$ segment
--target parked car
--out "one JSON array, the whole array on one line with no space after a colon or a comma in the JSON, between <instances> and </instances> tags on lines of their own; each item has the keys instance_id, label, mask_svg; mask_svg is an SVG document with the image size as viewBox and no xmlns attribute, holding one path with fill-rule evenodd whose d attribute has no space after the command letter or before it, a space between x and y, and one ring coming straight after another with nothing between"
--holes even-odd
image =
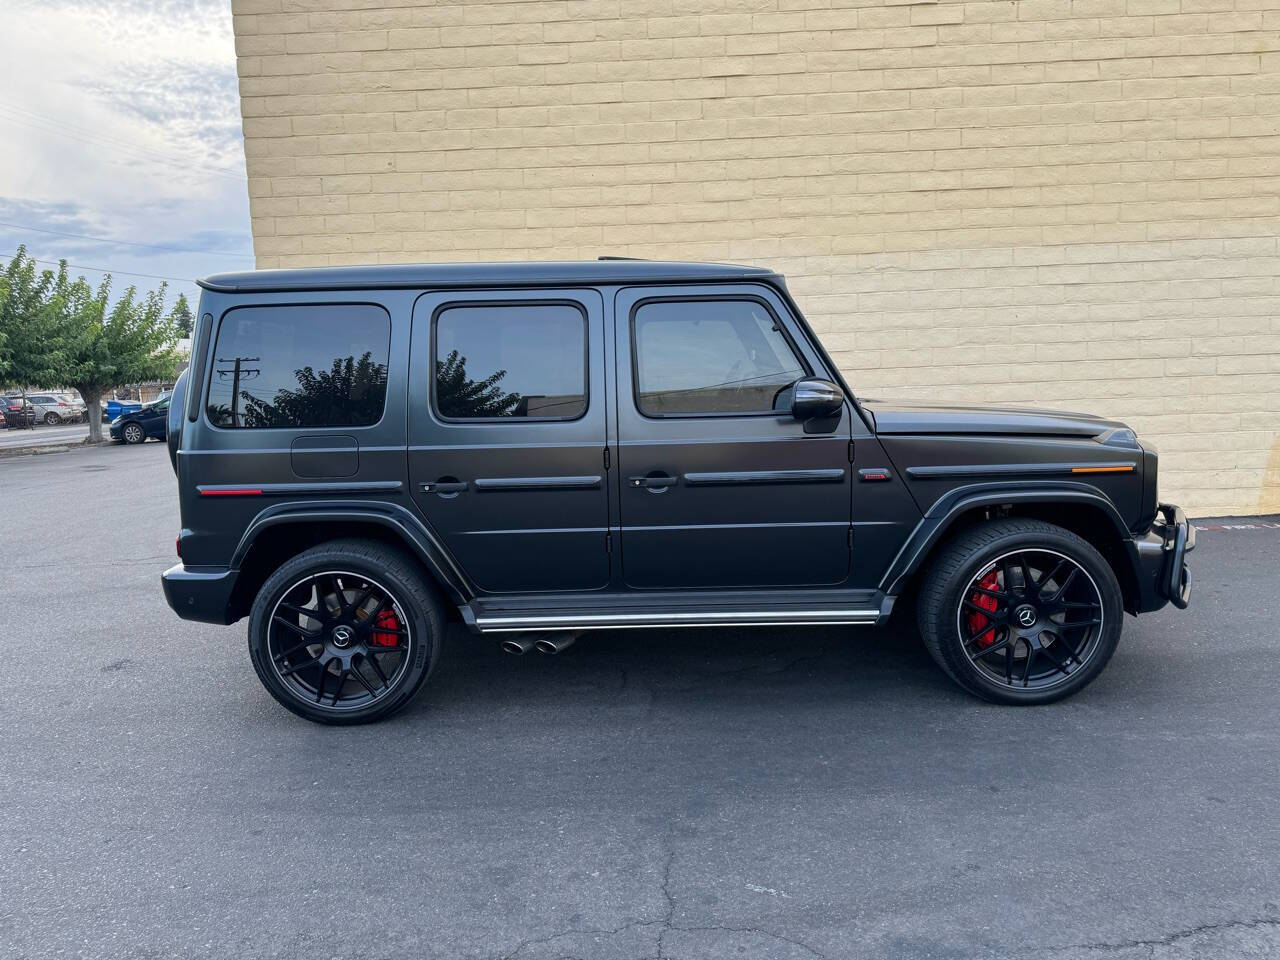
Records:
<instances>
[{"instance_id":1,"label":"parked car","mask_svg":"<svg viewBox=\"0 0 1280 960\"><path fill-rule=\"evenodd\" d=\"M49 425L55 425L67 422L77 422L81 417L83 412L67 400L51 394L32 394L27 397L28 402L32 405L36 418Z\"/></svg>"},{"instance_id":2,"label":"parked car","mask_svg":"<svg viewBox=\"0 0 1280 960\"><path fill-rule=\"evenodd\" d=\"M267 691L288 709L317 722L352 723L382 718L405 704L432 672L447 618L512 650L560 651L585 629L884 623L898 606L913 605L924 645L943 670L968 692L1002 704L1044 704L1078 691L1100 674L1116 648L1124 615L1189 604L1194 531L1181 509L1157 498L1158 454L1123 423L1081 413L968 405L905 404L855 397L778 276L755 267L611 260L591 263L392 266L236 273L204 279L193 364L176 389L167 433L181 501L180 563L162 575L167 600L181 618L227 624L248 616L250 658Z\"/></svg>"},{"instance_id":3,"label":"parked car","mask_svg":"<svg viewBox=\"0 0 1280 960\"><path fill-rule=\"evenodd\" d=\"M6 418L7 426L11 428L24 428L33 426L37 419L35 408L20 395L5 395L0 397L0 403L3 407Z\"/></svg>"},{"instance_id":4,"label":"parked car","mask_svg":"<svg viewBox=\"0 0 1280 960\"><path fill-rule=\"evenodd\" d=\"M170 399L168 395L163 395L155 401L119 415L110 422L109 434L112 439L129 444L139 444L150 438L165 440L167 436L167 421Z\"/></svg>"},{"instance_id":5,"label":"parked car","mask_svg":"<svg viewBox=\"0 0 1280 960\"><path fill-rule=\"evenodd\" d=\"M60 400L65 401L72 410L78 415L81 420L85 420L87 413L87 405L81 397L76 393L59 393L54 395Z\"/></svg>"},{"instance_id":6,"label":"parked car","mask_svg":"<svg viewBox=\"0 0 1280 960\"><path fill-rule=\"evenodd\" d=\"M105 402L103 413L103 422L109 423L122 415L139 411L143 404L138 401L125 401L112 399Z\"/></svg>"}]
</instances>

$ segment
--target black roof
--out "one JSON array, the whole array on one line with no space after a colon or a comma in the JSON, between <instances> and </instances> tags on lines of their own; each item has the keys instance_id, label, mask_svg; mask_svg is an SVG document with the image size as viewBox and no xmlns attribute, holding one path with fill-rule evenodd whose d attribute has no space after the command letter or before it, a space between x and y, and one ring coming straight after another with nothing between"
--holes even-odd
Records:
<instances>
[{"instance_id":1,"label":"black roof","mask_svg":"<svg viewBox=\"0 0 1280 960\"><path fill-rule=\"evenodd\" d=\"M248 271L218 274L197 281L204 289L225 292L399 288L426 288L462 286L560 285L681 281L735 281L778 277L768 269L741 265L616 259L590 261L457 263L353 266Z\"/></svg>"}]
</instances>

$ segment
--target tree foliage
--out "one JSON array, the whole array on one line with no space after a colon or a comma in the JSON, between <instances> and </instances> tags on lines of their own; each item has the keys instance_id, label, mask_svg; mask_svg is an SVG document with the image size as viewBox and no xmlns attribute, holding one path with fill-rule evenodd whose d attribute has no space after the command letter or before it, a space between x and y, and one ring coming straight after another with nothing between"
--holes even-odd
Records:
<instances>
[{"instance_id":1,"label":"tree foliage","mask_svg":"<svg viewBox=\"0 0 1280 960\"><path fill-rule=\"evenodd\" d=\"M481 380L471 380L467 375L465 357L453 349L445 359L436 362L436 398L439 409L447 417L494 417L511 416L525 400L519 393L503 391L497 384L506 376L507 370L500 370Z\"/></svg>"},{"instance_id":2,"label":"tree foliage","mask_svg":"<svg viewBox=\"0 0 1280 960\"><path fill-rule=\"evenodd\" d=\"M179 294L172 311L172 315L179 331L179 336L183 338L189 338L193 335L194 323L194 315L184 294Z\"/></svg>"},{"instance_id":3,"label":"tree foliage","mask_svg":"<svg viewBox=\"0 0 1280 960\"><path fill-rule=\"evenodd\" d=\"M259 398L246 391L241 391L237 423L233 422L231 411L224 408L209 412L214 422L227 426L253 427L366 425L377 421L383 409L386 389L387 367L373 361L371 352L366 352L357 361L354 357L334 358L330 370L317 373L310 365L294 371L298 389L280 389L270 402Z\"/></svg>"},{"instance_id":4,"label":"tree foliage","mask_svg":"<svg viewBox=\"0 0 1280 960\"><path fill-rule=\"evenodd\" d=\"M24 248L20 247L0 282L0 335L4 341L4 380L47 389L68 386L77 389L88 406L90 440L101 439L100 399L109 391L122 386L173 378L179 359L174 348L180 335L176 310L164 313L166 285L141 295L131 286L112 304L109 274L94 290L82 276L71 280L64 260L57 270L38 271Z\"/></svg>"},{"instance_id":5,"label":"tree foliage","mask_svg":"<svg viewBox=\"0 0 1280 960\"><path fill-rule=\"evenodd\" d=\"M73 282L69 280L65 262L56 270L37 270L36 263L21 245L0 278L0 382L42 388L60 386L56 381L61 362L57 320L71 293Z\"/></svg>"}]
</instances>

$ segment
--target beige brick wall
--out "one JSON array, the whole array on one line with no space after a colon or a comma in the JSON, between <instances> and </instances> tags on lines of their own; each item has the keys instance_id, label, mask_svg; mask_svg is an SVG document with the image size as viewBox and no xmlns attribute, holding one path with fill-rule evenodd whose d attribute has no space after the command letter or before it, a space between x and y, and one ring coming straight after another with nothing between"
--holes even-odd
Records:
<instances>
[{"instance_id":1,"label":"beige brick wall","mask_svg":"<svg viewBox=\"0 0 1280 960\"><path fill-rule=\"evenodd\" d=\"M797 298L859 393L910 398L1005 401L1086 409L1126 419L1162 449L1162 491L1198 514L1280 512L1280 0L514 0L510 2L413 3L393 0L233 0L255 246L259 267L442 260L591 258L605 254L767 263L788 273Z\"/></svg>"}]
</instances>

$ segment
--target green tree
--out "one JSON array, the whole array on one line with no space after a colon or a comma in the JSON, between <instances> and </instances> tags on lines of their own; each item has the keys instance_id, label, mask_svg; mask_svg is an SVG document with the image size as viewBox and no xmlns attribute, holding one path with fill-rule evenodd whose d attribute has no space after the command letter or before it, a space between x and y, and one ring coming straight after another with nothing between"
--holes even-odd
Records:
<instances>
[{"instance_id":1,"label":"green tree","mask_svg":"<svg viewBox=\"0 0 1280 960\"><path fill-rule=\"evenodd\" d=\"M65 262L56 270L37 270L35 261L27 254L25 246L20 246L0 278L0 381L25 388L32 386L47 388L59 386L58 377L62 365L61 346L57 320L61 306L71 294L74 284L68 277Z\"/></svg>"},{"instance_id":2,"label":"green tree","mask_svg":"<svg viewBox=\"0 0 1280 960\"><path fill-rule=\"evenodd\" d=\"M330 370L317 373L311 365L294 371L298 386L297 390L280 389L270 401L254 397L250 391L241 391L242 404L237 424L231 410L225 406L209 407L210 418L219 425L248 427L365 425L376 421L382 412L386 390L386 366L373 362L371 352L366 352L357 360L351 356L333 359Z\"/></svg>"},{"instance_id":3,"label":"green tree","mask_svg":"<svg viewBox=\"0 0 1280 960\"><path fill-rule=\"evenodd\" d=\"M176 311L164 312L166 285L139 297L135 287L129 287L114 305L110 305L111 281L109 274L94 291L82 277L72 284L57 313L62 369L58 379L79 391L88 408L89 440L96 443L102 440L100 401L106 392L124 385L171 379L180 361L175 346L180 334Z\"/></svg>"},{"instance_id":4,"label":"green tree","mask_svg":"<svg viewBox=\"0 0 1280 960\"><path fill-rule=\"evenodd\" d=\"M448 417L499 417L512 415L520 406L524 399L518 392L504 392L498 384L506 376L507 370L500 370L481 380L473 380L468 377L466 369L466 358L455 349L443 360L437 361L436 378L436 395L440 411Z\"/></svg>"},{"instance_id":5,"label":"green tree","mask_svg":"<svg viewBox=\"0 0 1280 960\"><path fill-rule=\"evenodd\" d=\"M177 325L182 338L190 338L193 332L194 324L194 315L184 294L180 294L173 308L172 315Z\"/></svg>"}]
</instances>

